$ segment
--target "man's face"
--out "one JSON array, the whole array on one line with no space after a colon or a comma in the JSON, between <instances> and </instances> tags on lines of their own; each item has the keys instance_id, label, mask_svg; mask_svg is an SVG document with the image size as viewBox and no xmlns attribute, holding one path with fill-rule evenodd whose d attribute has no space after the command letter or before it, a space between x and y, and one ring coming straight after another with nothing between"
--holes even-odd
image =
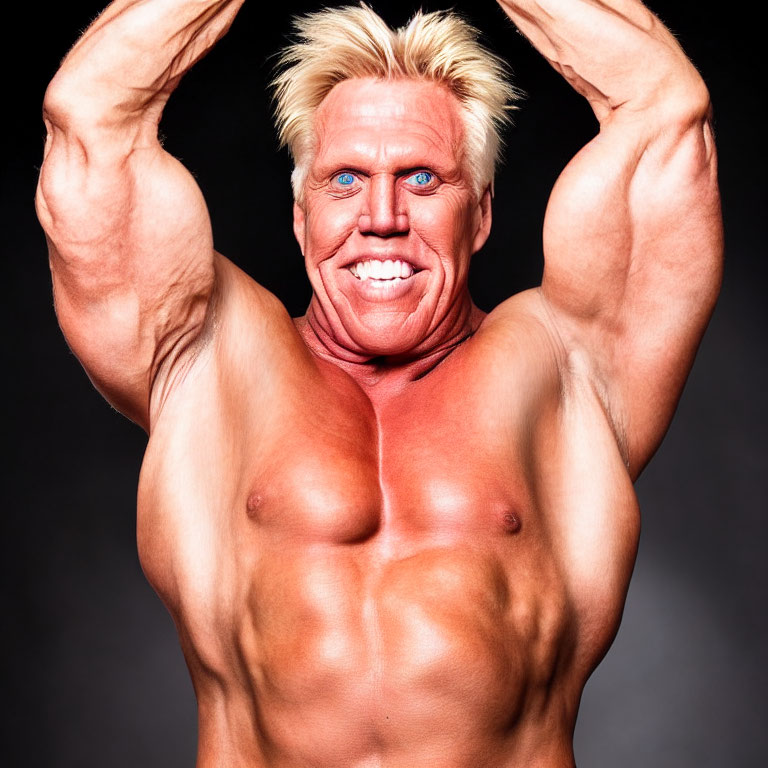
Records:
<instances>
[{"instance_id":1,"label":"man's face","mask_svg":"<svg viewBox=\"0 0 768 768\"><path fill-rule=\"evenodd\" d=\"M471 305L466 285L470 256L484 244L490 227L490 195L488 191L478 201L466 169L463 126L458 101L446 88L426 81L354 79L337 84L318 108L315 119L316 149L307 177L303 207L295 206L294 229L303 252L313 291L313 316L336 345L355 356L423 354L449 341Z\"/></svg>"}]
</instances>

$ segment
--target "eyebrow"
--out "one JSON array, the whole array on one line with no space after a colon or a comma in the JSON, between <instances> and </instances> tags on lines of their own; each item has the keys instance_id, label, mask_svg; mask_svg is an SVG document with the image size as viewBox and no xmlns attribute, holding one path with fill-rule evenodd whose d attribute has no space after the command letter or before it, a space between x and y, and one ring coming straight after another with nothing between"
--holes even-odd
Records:
<instances>
[{"instance_id":1,"label":"eyebrow","mask_svg":"<svg viewBox=\"0 0 768 768\"><path fill-rule=\"evenodd\" d=\"M370 176L377 173L386 173L399 177L422 170L428 170L443 178L449 178L454 175L460 175L462 166L460 157L452 155L449 162L421 157L417 153L394 162L390 160L384 167L376 167L376 163L353 152L334 154L332 149L325 158L320 159L316 158L312 164L313 170L317 176L324 177L344 171L348 171L366 176Z\"/></svg>"}]
</instances>

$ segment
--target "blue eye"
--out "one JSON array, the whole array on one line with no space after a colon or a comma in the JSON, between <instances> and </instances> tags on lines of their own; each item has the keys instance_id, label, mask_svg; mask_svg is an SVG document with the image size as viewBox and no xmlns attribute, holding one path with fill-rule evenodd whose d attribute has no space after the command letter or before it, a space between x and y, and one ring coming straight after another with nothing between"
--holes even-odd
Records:
<instances>
[{"instance_id":1,"label":"blue eye","mask_svg":"<svg viewBox=\"0 0 768 768\"><path fill-rule=\"evenodd\" d=\"M343 172L336 177L337 183L343 186L348 186L352 184L355 179L352 174L347 172Z\"/></svg>"},{"instance_id":2,"label":"blue eye","mask_svg":"<svg viewBox=\"0 0 768 768\"><path fill-rule=\"evenodd\" d=\"M407 182L415 186L423 187L429 185L432 181L434 177L432 173L425 171L420 171L407 178Z\"/></svg>"}]
</instances>

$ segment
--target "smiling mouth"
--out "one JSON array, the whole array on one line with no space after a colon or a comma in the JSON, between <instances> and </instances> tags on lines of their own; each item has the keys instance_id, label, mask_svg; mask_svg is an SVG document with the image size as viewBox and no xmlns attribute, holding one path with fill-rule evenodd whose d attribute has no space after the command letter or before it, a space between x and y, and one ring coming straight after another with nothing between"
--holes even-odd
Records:
<instances>
[{"instance_id":1,"label":"smiling mouth","mask_svg":"<svg viewBox=\"0 0 768 768\"><path fill-rule=\"evenodd\" d=\"M400 281L411 277L418 271L411 263L401 260L384 260L369 259L356 262L349 266L349 270L358 280L365 281L385 282Z\"/></svg>"}]
</instances>

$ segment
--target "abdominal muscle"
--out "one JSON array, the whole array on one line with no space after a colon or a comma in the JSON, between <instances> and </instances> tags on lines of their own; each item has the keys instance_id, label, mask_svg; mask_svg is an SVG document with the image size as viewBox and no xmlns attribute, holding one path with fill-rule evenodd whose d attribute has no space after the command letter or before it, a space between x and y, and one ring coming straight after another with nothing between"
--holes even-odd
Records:
<instances>
[{"instance_id":1,"label":"abdominal muscle","mask_svg":"<svg viewBox=\"0 0 768 768\"><path fill-rule=\"evenodd\" d=\"M194 673L201 714L200 765L330 766L457 766L571 766L570 733L576 706L564 688L553 685L568 628L562 595L547 568L537 574L538 590L502 565L503 547L440 546L424 548L401 559L382 560L375 541L344 546L308 545L277 541L263 546L249 584L239 591L243 602L229 598L231 638L220 638L226 655L213 661L218 674Z\"/></svg>"}]
</instances>

